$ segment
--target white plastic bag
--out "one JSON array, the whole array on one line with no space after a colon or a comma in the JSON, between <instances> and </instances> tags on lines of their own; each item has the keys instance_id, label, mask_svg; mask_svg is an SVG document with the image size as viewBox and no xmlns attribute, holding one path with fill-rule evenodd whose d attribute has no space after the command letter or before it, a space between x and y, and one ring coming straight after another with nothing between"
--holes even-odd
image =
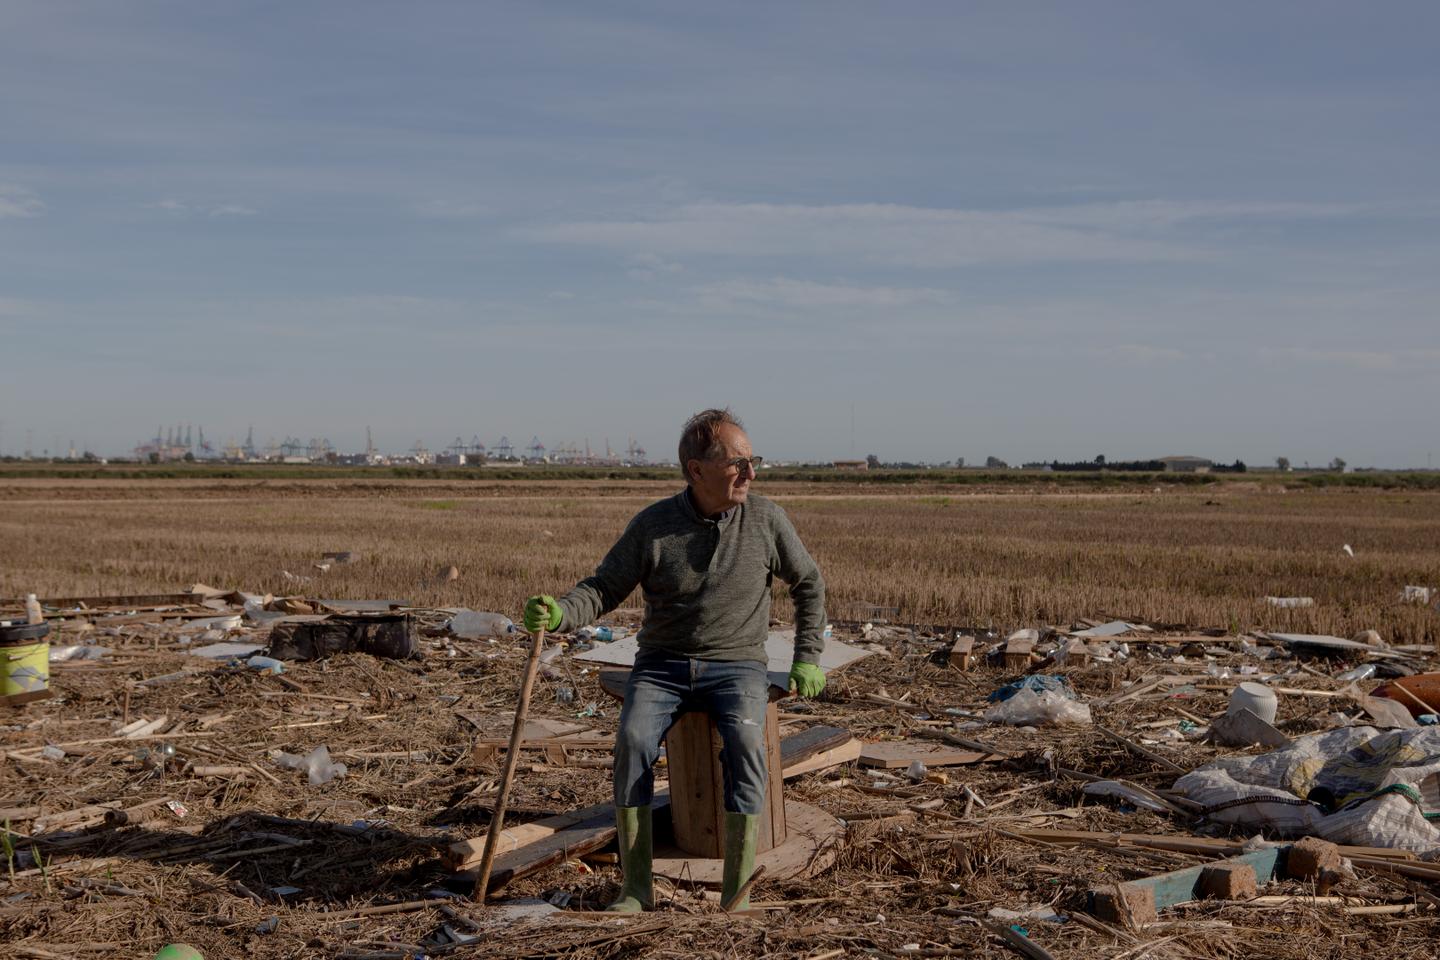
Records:
<instances>
[{"instance_id":1,"label":"white plastic bag","mask_svg":"<svg viewBox=\"0 0 1440 960\"><path fill-rule=\"evenodd\" d=\"M289 769L302 770L307 773L308 781L311 786L322 785L337 777L345 777L348 771L345 764L332 762L326 745L321 744L305 756L275 750L271 757L277 765Z\"/></svg>"},{"instance_id":2,"label":"white plastic bag","mask_svg":"<svg viewBox=\"0 0 1440 960\"><path fill-rule=\"evenodd\" d=\"M1022 689L1009 698L987 709L984 716L988 722L1019 726L1090 725L1092 720L1089 706L1054 691L1036 692L1030 689Z\"/></svg>"}]
</instances>

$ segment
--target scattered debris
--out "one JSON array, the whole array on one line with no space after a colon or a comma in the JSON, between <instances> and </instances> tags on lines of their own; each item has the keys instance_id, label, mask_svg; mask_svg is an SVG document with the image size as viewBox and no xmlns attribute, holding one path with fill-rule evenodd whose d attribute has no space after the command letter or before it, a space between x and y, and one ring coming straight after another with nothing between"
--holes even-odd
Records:
<instances>
[{"instance_id":1,"label":"scattered debris","mask_svg":"<svg viewBox=\"0 0 1440 960\"><path fill-rule=\"evenodd\" d=\"M1172 938L1176 956L1267 950L1324 910L1340 912L1370 937L1400 919L1433 936L1433 905L1422 887L1439 879L1440 831L1431 826L1440 726L1407 726L1436 711L1425 690L1432 649L1383 646L1379 638L1231 632L1138 622L1133 616L988 633L982 628L837 620L823 660L831 681L820 699L777 704L784 802L844 821L826 847L837 865L803 882L762 875L749 916L729 926L737 951L836 956L835 949L927 957L1006 946L1030 956L1160 955ZM50 681L56 696L1 717L8 791L0 806L15 853L0 929L34 956L79 954L71 931L145 955L184 935L214 955L319 953L356 958L431 955L642 954L667 941L708 951L692 931L713 929L716 896L657 880L662 917L616 922L580 913L610 899L616 882L609 769L618 710L601 692L598 665L632 657L636 638L558 637L516 748L526 772L516 785L487 892L517 898L481 913L467 900L506 753L523 650L503 633L454 630L464 611L305 596L273 597L198 585L190 592L112 603L98 596L63 614L48 600L43 615L59 636ZM225 947L105 905L137 902L124 891L176 890L235 944ZM365 651L359 631L407 621L407 657ZM1231 829L1284 841L1305 833L1346 845L1329 849L1310 840L1256 850L1202 833ZM787 671L791 633L775 630L771 671ZM1252 944L1260 909L1277 918L1264 948ZM657 798L656 837L670 834L668 793ZM1276 696L1269 724L1257 706L1250 683ZM1192 908L1168 901L1190 870ZM1158 892L1151 929L1135 886ZM616 615L613 632L633 631L638 610ZM284 665L280 675L254 670L264 656ZM803 937L782 933L804 908ZM664 790L671 757L656 766Z\"/></svg>"}]
</instances>

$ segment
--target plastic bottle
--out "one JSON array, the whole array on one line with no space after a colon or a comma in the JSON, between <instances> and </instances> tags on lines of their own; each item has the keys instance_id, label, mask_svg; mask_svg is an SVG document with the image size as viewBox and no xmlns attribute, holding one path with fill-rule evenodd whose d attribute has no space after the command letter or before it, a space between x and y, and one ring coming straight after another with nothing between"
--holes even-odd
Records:
<instances>
[{"instance_id":1,"label":"plastic bottle","mask_svg":"<svg viewBox=\"0 0 1440 960\"><path fill-rule=\"evenodd\" d=\"M1377 665L1373 663L1367 663L1356 668L1338 675L1336 679L1342 681L1354 681L1367 680L1373 678L1377 671Z\"/></svg>"},{"instance_id":2,"label":"plastic bottle","mask_svg":"<svg viewBox=\"0 0 1440 960\"><path fill-rule=\"evenodd\" d=\"M43 610L35 593L26 594L25 605L27 617L27 623L32 624L38 624L44 622Z\"/></svg>"},{"instance_id":3,"label":"plastic bottle","mask_svg":"<svg viewBox=\"0 0 1440 960\"><path fill-rule=\"evenodd\" d=\"M283 673L285 668L284 662L273 658L259 655L255 655L248 658L245 662L246 666L250 669L266 673L277 674Z\"/></svg>"},{"instance_id":4,"label":"plastic bottle","mask_svg":"<svg viewBox=\"0 0 1440 960\"><path fill-rule=\"evenodd\" d=\"M456 636L465 639L479 639L487 637L504 637L519 631L512 620L502 614L482 611L462 610L453 616L447 625L447 629Z\"/></svg>"},{"instance_id":5,"label":"plastic bottle","mask_svg":"<svg viewBox=\"0 0 1440 960\"><path fill-rule=\"evenodd\" d=\"M593 642L612 642L625 636L626 632L624 628L615 628L604 626L589 626L578 631L578 635Z\"/></svg>"}]
</instances>

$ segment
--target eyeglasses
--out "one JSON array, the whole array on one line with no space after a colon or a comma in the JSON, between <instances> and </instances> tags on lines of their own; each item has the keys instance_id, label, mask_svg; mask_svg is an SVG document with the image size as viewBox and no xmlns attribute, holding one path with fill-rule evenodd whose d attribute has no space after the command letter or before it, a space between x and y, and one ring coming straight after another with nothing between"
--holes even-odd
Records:
<instances>
[{"instance_id":1,"label":"eyeglasses","mask_svg":"<svg viewBox=\"0 0 1440 960\"><path fill-rule=\"evenodd\" d=\"M760 456L754 456L750 457L738 457L730 459L715 461L721 463L727 467L734 467L738 472L742 472L747 464L753 472L757 472L763 464L764 458Z\"/></svg>"}]
</instances>

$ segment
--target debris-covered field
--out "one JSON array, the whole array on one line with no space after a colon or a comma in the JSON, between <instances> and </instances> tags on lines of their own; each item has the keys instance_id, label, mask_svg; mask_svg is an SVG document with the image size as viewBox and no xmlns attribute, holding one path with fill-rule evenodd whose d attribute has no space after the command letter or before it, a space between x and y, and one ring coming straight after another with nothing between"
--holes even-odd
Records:
<instances>
[{"instance_id":1,"label":"debris-covered field","mask_svg":"<svg viewBox=\"0 0 1440 960\"><path fill-rule=\"evenodd\" d=\"M748 915L720 915L715 894L657 880L661 909L633 920L586 914L619 887L612 847L559 857L504 882L484 908L473 902L473 873L455 871L454 843L485 836L529 643L522 634L486 635L452 616L461 608L515 614L526 592L563 589L598 558L628 516L664 486L468 499L435 491L312 497L245 488L232 497L55 500L10 486L0 528L14 548L0 561L3 594L94 600L49 606L52 698L1 710L6 864L0 880L0 934L16 957L150 957L167 942L190 942L208 957L727 956L1337 957L1434 955L1439 869L1425 847L1426 814L1440 814L1439 774L1389 778L1373 797L1321 796L1323 762L1287 766L1284 782L1250 785L1264 796L1215 801L1216 782L1178 790L1176 782L1220 757L1262 757L1327 731L1373 727L1399 765L1420 771L1440 753L1403 695L1369 697L1386 679L1433 670L1434 605L1403 590L1436 580L1434 495L1202 490L1099 497L965 497L800 490L784 502L829 579L835 638L869 654L833 674L818 701L781 701L782 735L823 725L845 729L875 756L953 747L949 764L870 766L866 755L787 778L786 793L845 822L832 865L810 877L758 881ZM576 647L603 642L558 636L537 687L506 824L536 823L609 801L609 745L619 710ZM1110 911L1094 897L1220 859L1276 860L1252 839L1303 817L1338 832L1344 862L1225 896L1173 900L1181 878L1153 884L1154 919L1129 901ZM355 651L273 667L246 650L361 599L410 603L417 655L405 659ZM1222 718L1240 682L1276 690L1274 721L1235 733ZM1339 823L1336 818L1387 803L1398 812L1390 820ZM633 632L639 612L630 606L606 621ZM1307 606L1278 606L1264 597L1312 599ZM1007 701L990 695L1030 676Z\"/></svg>"}]
</instances>

